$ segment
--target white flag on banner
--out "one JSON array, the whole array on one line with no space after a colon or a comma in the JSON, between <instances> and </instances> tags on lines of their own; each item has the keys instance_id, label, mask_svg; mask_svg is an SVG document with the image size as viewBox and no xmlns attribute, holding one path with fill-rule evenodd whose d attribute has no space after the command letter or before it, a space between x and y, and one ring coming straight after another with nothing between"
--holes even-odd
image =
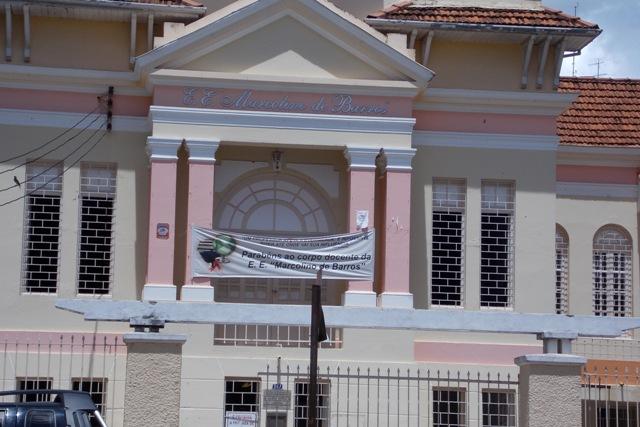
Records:
<instances>
[{"instance_id":1,"label":"white flag on banner","mask_svg":"<svg viewBox=\"0 0 640 427\"><path fill-rule=\"evenodd\" d=\"M211 277L215 278L228 277L297 278L303 279L315 278L318 270L323 268L323 279L373 280L375 237L374 230L348 234L302 238L289 238L243 234L207 229L193 226L192 231L192 273L194 277Z\"/></svg>"}]
</instances>

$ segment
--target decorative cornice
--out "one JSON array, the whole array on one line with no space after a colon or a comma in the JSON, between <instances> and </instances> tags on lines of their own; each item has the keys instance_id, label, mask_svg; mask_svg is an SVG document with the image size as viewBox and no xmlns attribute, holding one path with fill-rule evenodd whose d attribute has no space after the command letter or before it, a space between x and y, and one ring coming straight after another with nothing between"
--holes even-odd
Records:
<instances>
[{"instance_id":1,"label":"decorative cornice","mask_svg":"<svg viewBox=\"0 0 640 427\"><path fill-rule=\"evenodd\" d=\"M413 148L407 149L384 148L383 152L386 158L386 171L403 172L410 172L412 169L411 162L417 150Z\"/></svg>"},{"instance_id":2,"label":"decorative cornice","mask_svg":"<svg viewBox=\"0 0 640 427\"><path fill-rule=\"evenodd\" d=\"M217 139L195 139L187 138L185 142L189 152L189 162L194 163L215 163L215 155L221 141Z\"/></svg>"},{"instance_id":3,"label":"decorative cornice","mask_svg":"<svg viewBox=\"0 0 640 427\"><path fill-rule=\"evenodd\" d=\"M558 148L558 164L571 165L611 166L616 167L640 167L640 147L619 147L597 146L584 146L560 145Z\"/></svg>"},{"instance_id":4,"label":"decorative cornice","mask_svg":"<svg viewBox=\"0 0 640 427\"><path fill-rule=\"evenodd\" d=\"M151 136L147 138L147 149L149 156L152 161L178 161L177 152L183 140L179 138L160 138Z\"/></svg>"},{"instance_id":5,"label":"decorative cornice","mask_svg":"<svg viewBox=\"0 0 640 427\"><path fill-rule=\"evenodd\" d=\"M592 183L570 182L557 182L556 187L556 191L557 197L567 197L597 199L614 199L637 200L638 196L638 186L627 184L612 184Z\"/></svg>"},{"instance_id":6,"label":"decorative cornice","mask_svg":"<svg viewBox=\"0 0 640 427\"><path fill-rule=\"evenodd\" d=\"M556 151L558 147L558 136L538 135L503 134L483 133L457 132L417 131L413 133L412 143L413 147L429 146L469 148L499 149L545 151Z\"/></svg>"},{"instance_id":7,"label":"decorative cornice","mask_svg":"<svg viewBox=\"0 0 640 427\"><path fill-rule=\"evenodd\" d=\"M345 116L322 114L227 110L213 109L201 109L178 107L151 106L150 113L153 123L162 123L259 128L291 129L300 130L350 132L371 133L396 134L410 135L416 120L411 118L360 116Z\"/></svg>"},{"instance_id":8,"label":"decorative cornice","mask_svg":"<svg viewBox=\"0 0 640 427\"><path fill-rule=\"evenodd\" d=\"M571 93L543 93L520 91L499 91L456 89L428 88L424 95L415 102L413 109L431 111L467 112L532 115L558 116L577 98L577 94Z\"/></svg>"},{"instance_id":9,"label":"decorative cornice","mask_svg":"<svg viewBox=\"0 0 640 427\"><path fill-rule=\"evenodd\" d=\"M369 148L353 147L347 146L344 151L345 157L351 170L376 170L376 159L380 152L380 148Z\"/></svg>"}]
</instances>

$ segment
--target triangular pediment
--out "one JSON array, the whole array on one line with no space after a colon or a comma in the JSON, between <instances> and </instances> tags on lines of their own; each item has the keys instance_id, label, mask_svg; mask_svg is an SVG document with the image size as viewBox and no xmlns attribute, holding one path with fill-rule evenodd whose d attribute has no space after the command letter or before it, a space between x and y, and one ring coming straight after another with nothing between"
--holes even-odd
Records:
<instances>
[{"instance_id":1,"label":"triangular pediment","mask_svg":"<svg viewBox=\"0 0 640 427\"><path fill-rule=\"evenodd\" d=\"M402 75L390 76L384 73L290 16L285 16L249 34L195 60L179 67L179 69L198 71L206 71L273 76L286 76L320 78L365 79L385 80L393 77L401 79Z\"/></svg>"},{"instance_id":2,"label":"triangular pediment","mask_svg":"<svg viewBox=\"0 0 640 427\"><path fill-rule=\"evenodd\" d=\"M222 74L288 77L315 79L390 81L415 82L417 87L424 87L433 76L432 72L387 44L385 36L362 22L338 9L330 3L322 0L241 0L226 8L188 25L182 30L163 41L163 45L137 58L136 70L148 74L158 70L183 70L187 72L206 72Z\"/></svg>"}]
</instances>

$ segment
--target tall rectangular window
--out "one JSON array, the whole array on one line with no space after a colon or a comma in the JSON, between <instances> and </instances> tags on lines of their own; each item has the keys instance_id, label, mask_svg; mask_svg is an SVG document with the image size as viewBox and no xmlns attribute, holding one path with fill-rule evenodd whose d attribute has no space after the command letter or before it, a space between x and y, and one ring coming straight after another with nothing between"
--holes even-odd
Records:
<instances>
[{"instance_id":1,"label":"tall rectangular window","mask_svg":"<svg viewBox=\"0 0 640 427\"><path fill-rule=\"evenodd\" d=\"M462 388L451 388L433 387L433 427L462 427L466 426L466 390Z\"/></svg>"},{"instance_id":2,"label":"tall rectangular window","mask_svg":"<svg viewBox=\"0 0 640 427\"><path fill-rule=\"evenodd\" d=\"M514 246L515 186L513 182L495 181L482 181L481 193L481 283L480 302L482 307L498 307L502 308L513 307L514 291Z\"/></svg>"},{"instance_id":3,"label":"tall rectangular window","mask_svg":"<svg viewBox=\"0 0 640 427\"><path fill-rule=\"evenodd\" d=\"M23 253L21 291L27 293L56 293L57 289L59 269L61 194L62 196L62 166L50 163L30 163L26 168L24 224Z\"/></svg>"},{"instance_id":4,"label":"tall rectangular window","mask_svg":"<svg viewBox=\"0 0 640 427\"><path fill-rule=\"evenodd\" d=\"M433 182L432 223L431 291L431 304L435 306L463 306L464 263L465 208L466 198L466 188L465 181L461 179L448 179L436 178Z\"/></svg>"},{"instance_id":5,"label":"tall rectangular window","mask_svg":"<svg viewBox=\"0 0 640 427\"><path fill-rule=\"evenodd\" d=\"M113 263L113 241L114 209L116 190L116 169L113 165L83 164L81 168L80 203L80 220L78 266L78 294L109 294L111 290Z\"/></svg>"},{"instance_id":6,"label":"tall rectangular window","mask_svg":"<svg viewBox=\"0 0 640 427\"><path fill-rule=\"evenodd\" d=\"M240 378L234 379L225 379L225 425L259 425L259 421L258 417L260 409L260 380L255 378L244 379Z\"/></svg>"}]
</instances>

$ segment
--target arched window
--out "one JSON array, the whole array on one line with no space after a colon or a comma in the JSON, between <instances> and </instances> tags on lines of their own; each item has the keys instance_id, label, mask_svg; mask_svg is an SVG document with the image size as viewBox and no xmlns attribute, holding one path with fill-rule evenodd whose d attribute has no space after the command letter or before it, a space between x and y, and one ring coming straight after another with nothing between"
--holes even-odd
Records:
<instances>
[{"instance_id":1,"label":"arched window","mask_svg":"<svg viewBox=\"0 0 640 427\"><path fill-rule=\"evenodd\" d=\"M618 226L609 225L602 228L595 234L593 244L593 304L594 314L598 316L631 316L632 310L632 242L627 232Z\"/></svg>"},{"instance_id":2,"label":"arched window","mask_svg":"<svg viewBox=\"0 0 640 427\"><path fill-rule=\"evenodd\" d=\"M556 284L555 294L556 298L556 314L568 314L568 288L569 260L568 256L569 246L569 241L568 236L563 227L557 224L556 226L555 253L556 253L555 260Z\"/></svg>"},{"instance_id":3,"label":"arched window","mask_svg":"<svg viewBox=\"0 0 640 427\"><path fill-rule=\"evenodd\" d=\"M217 209L218 214L215 223L218 228L245 232L281 233L305 235L314 234L325 234L333 231L333 224L327 199L313 185L294 175L281 172L266 172L242 178L229 189Z\"/></svg>"}]
</instances>

